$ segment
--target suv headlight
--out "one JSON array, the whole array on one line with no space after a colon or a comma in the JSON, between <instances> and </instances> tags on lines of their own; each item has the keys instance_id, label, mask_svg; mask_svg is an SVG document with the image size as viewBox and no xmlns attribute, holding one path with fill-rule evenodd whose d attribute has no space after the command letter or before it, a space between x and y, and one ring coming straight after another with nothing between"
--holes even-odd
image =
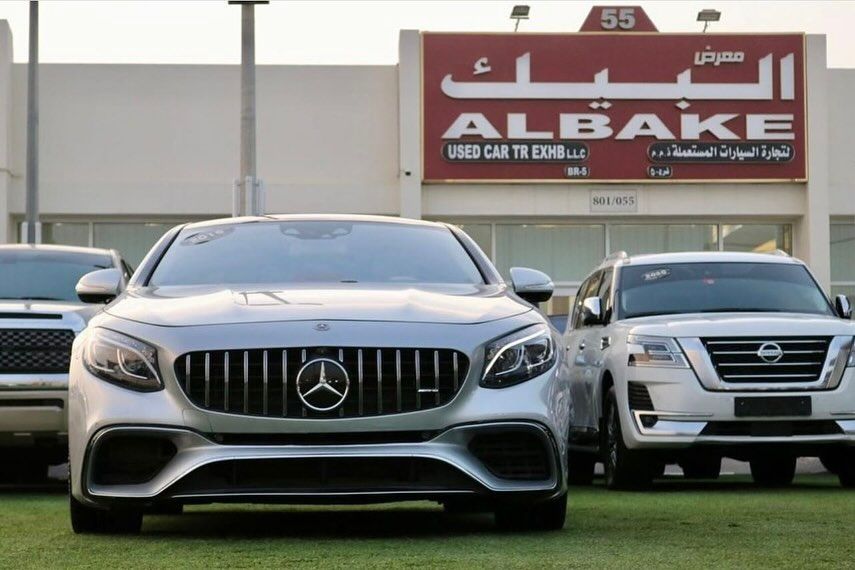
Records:
<instances>
[{"instance_id":1,"label":"suv headlight","mask_svg":"<svg viewBox=\"0 0 855 570\"><path fill-rule=\"evenodd\" d=\"M637 366L677 368L689 368L688 363L680 347L674 338L633 335L628 335L627 340L628 348L628 366Z\"/></svg>"},{"instance_id":2,"label":"suv headlight","mask_svg":"<svg viewBox=\"0 0 855 570\"><path fill-rule=\"evenodd\" d=\"M485 362L487 363L480 385L489 388L500 388L515 385L537 376L548 370L554 363L556 358L554 345L549 328L545 325L535 325L516 332L492 342L487 346Z\"/></svg>"},{"instance_id":3,"label":"suv headlight","mask_svg":"<svg viewBox=\"0 0 855 570\"><path fill-rule=\"evenodd\" d=\"M145 392L157 391L163 388L157 364L157 354L154 348L139 340L114 331L102 328L94 328L89 333L83 353L83 362L88 371L102 379L129 389Z\"/></svg>"}]
</instances>

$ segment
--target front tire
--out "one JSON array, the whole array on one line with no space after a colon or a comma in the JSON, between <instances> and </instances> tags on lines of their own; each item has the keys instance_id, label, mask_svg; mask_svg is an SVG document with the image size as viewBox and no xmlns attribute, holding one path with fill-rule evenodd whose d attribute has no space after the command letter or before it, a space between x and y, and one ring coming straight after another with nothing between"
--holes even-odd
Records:
<instances>
[{"instance_id":1,"label":"front tire","mask_svg":"<svg viewBox=\"0 0 855 570\"><path fill-rule=\"evenodd\" d=\"M606 486L610 489L639 489L650 485L655 475L657 465L642 452L628 449L624 442L617 401L614 387L612 387L606 396L605 433L603 448Z\"/></svg>"},{"instance_id":2,"label":"front tire","mask_svg":"<svg viewBox=\"0 0 855 570\"><path fill-rule=\"evenodd\" d=\"M751 473L755 484L765 487L782 487L791 484L795 476L796 464L796 457L779 456L777 457L767 457L750 460L750 464Z\"/></svg>"},{"instance_id":3,"label":"front tire","mask_svg":"<svg viewBox=\"0 0 855 570\"><path fill-rule=\"evenodd\" d=\"M86 506L69 494L71 526L75 534L136 534L140 532L143 517L141 510L127 509L118 510L114 509L98 509Z\"/></svg>"},{"instance_id":4,"label":"front tire","mask_svg":"<svg viewBox=\"0 0 855 570\"><path fill-rule=\"evenodd\" d=\"M561 495L543 502L525 506L517 505L500 507L495 512L495 520L497 527L504 530L527 531L554 531L563 529L566 520L567 496L566 492Z\"/></svg>"},{"instance_id":5,"label":"front tire","mask_svg":"<svg viewBox=\"0 0 855 570\"><path fill-rule=\"evenodd\" d=\"M576 451L568 451L568 480L569 484L579 486L590 486L593 482L594 474L597 458L595 454Z\"/></svg>"},{"instance_id":6,"label":"front tire","mask_svg":"<svg viewBox=\"0 0 855 570\"><path fill-rule=\"evenodd\" d=\"M841 454L839 460L839 466L837 474L841 485L845 488L855 488L855 450L851 450Z\"/></svg>"}]
</instances>

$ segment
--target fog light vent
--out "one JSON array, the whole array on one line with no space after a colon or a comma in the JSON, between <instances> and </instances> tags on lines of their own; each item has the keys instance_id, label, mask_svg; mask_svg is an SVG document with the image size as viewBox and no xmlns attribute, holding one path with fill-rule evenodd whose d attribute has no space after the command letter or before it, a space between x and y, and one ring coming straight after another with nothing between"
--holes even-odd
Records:
<instances>
[{"instance_id":1,"label":"fog light vent","mask_svg":"<svg viewBox=\"0 0 855 570\"><path fill-rule=\"evenodd\" d=\"M654 411L654 407L647 387L643 384L636 382L628 382L628 399L630 409L641 411Z\"/></svg>"},{"instance_id":2,"label":"fog light vent","mask_svg":"<svg viewBox=\"0 0 855 570\"><path fill-rule=\"evenodd\" d=\"M469 448L470 452L483 463L492 474L503 479L520 480L545 480L549 478L550 471L547 447L542 438L530 432L524 431L504 431L477 435L470 441Z\"/></svg>"},{"instance_id":3,"label":"fog light vent","mask_svg":"<svg viewBox=\"0 0 855 570\"><path fill-rule=\"evenodd\" d=\"M92 466L92 479L94 483L106 485L127 484L141 484L149 481L177 454L177 449L171 441L160 436L142 435L111 435L96 448Z\"/></svg>"}]
</instances>

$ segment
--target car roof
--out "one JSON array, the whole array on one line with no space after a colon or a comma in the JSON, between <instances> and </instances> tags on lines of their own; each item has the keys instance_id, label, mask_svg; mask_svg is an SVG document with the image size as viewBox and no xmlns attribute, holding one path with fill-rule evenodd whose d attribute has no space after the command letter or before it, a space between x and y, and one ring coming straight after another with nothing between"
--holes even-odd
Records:
<instances>
[{"instance_id":1,"label":"car roof","mask_svg":"<svg viewBox=\"0 0 855 570\"><path fill-rule=\"evenodd\" d=\"M0 251L27 251L51 253L58 253L100 255L112 257L113 251L109 249L85 247L44 244L4 244L0 246Z\"/></svg>"},{"instance_id":2,"label":"car roof","mask_svg":"<svg viewBox=\"0 0 855 570\"><path fill-rule=\"evenodd\" d=\"M643 254L631 256L627 255L623 252L618 252L607 257L602 263L598 269L614 266L637 265L656 265L680 263L720 263L724 262L737 263L800 264L804 263L800 260L792 257L785 253L779 251L766 253L706 251L708 252L690 252Z\"/></svg>"},{"instance_id":3,"label":"car roof","mask_svg":"<svg viewBox=\"0 0 855 570\"><path fill-rule=\"evenodd\" d=\"M435 227L445 227L443 223L390 216L342 214L275 214L273 215L236 217L214 219L190 223L183 227L187 229L203 228L228 224L238 224L286 221L329 221L383 223L405 225Z\"/></svg>"}]
</instances>

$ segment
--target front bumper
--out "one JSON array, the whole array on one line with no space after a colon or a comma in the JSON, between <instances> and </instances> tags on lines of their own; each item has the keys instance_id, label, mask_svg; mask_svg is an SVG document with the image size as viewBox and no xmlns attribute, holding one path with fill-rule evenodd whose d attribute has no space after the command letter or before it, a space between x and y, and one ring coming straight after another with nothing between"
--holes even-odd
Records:
<instances>
[{"instance_id":1,"label":"front bumper","mask_svg":"<svg viewBox=\"0 0 855 570\"><path fill-rule=\"evenodd\" d=\"M72 493L79 500L94 506L115 501L155 502L174 499L186 502L212 501L303 502L320 499L326 502L396 500L407 498L440 498L455 494L540 500L559 495L566 489L566 452L569 416L569 386L565 363L560 360L550 371L521 384L501 389L482 389L477 382L483 366L483 342L507 333L508 323L489 322L452 329L458 336L450 341L449 326L428 324L401 326L395 332L400 347L442 346L466 353L470 359L469 372L452 402L437 408L387 415L319 419L246 416L203 409L193 404L178 386L172 366L177 357L187 352L223 346L224 327L199 327L193 331L122 322L124 332L151 343L154 336L165 387L159 392L139 393L103 381L89 373L81 363L80 350L85 334L76 342L72 357L69 393L69 441ZM396 465L398 460L425 460L435 466L448 466L458 484L412 485L406 481L391 488L382 481L373 487L341 487L269 484L244 486L231 484L219 489L196 483L208 467L237 462L241 471L254 462L281 463L284 474L287 462L298 470L310 464L337 462L346 459L365 460L364 466L372 473L378 461ZM130 433L140 430L164 434L175 444L175 455L147 480L128 484L97 480L91 466L98 453L99 441L108 434ZM524 481L498 476L468 448L472 436L505 429L533 431L548 450L548 474L542 478ZM229 326L229 348L300 345L317 333L312 321L292 323L261 323ZM336 322L331 330L323 333L324 346L346 346L356 337L367 346L388 346L390 324ZM282 439L358 437L380 434L378 441L314 445L310 443L281 443ZM392 443L381 436L403 433L430 434L423 440ZM264 445L265 438L277 442Z\"/></svg>"},{"instance_id":2,"label":"front bumper","mask_svg":"<svg viewBox=\"0 0 855 570\"><path fill-rule=\"evenodd\" d=\"M710 391L703 388L691 369L628 368L626 382L618 386L618 395L622 424L628 428L623 430L626 446L633 449L683 449L699 445L740 446L753 445L796 446L806 449L831 445L855 445L855 370L847 368L838 387L832 390L773 392L745 391ZM760 397L765 396L794 396L811 397L811 412L809 416L752 417L736 416L735 401L737 397ZM628 381L643 385L650 395L654 410L632 410L629 404Z\"/></svg>"},{"instance_id":3,"label":"front bumper","mask_svg":"<svg viewBox=\"0 0 855 570\"><path fill-rule=\"evenodd\" d=\"M63 446L67 444L67 422L68 378L67 374L16 374L14 375L0 375L0 447L29 447L42 444L55 444Z\"/></svg>"},{"instance_id":4,"label":"front bumper","mask_svg":"<svg viewBox=\"0 0 855 570\"><path fill-rule=\"evenodd\" d=\"M341 445L307 445L221 444L206 436L181 428L147 427L111 427L98 432L87 450L83 479L83 494L91 503L128 502L147 503L169 501L192 502L236 501L249 502L367 502L422 498L439 500L453 496L518 496L522 494L538 498L553 497L562 486L558 449L548 430L536 424L521 422L500 422L453 427L424 442ZM500 435L528 433L542 444L547 467L546 476L537 480L510 480L497 475L494 465L487 465L473 454L472 442L482 435ZM133 437L169 441L174 447L174 455L147 481L129 484L106 480L103 457L110 454L105 450L112 438L123 438L120 443L126 446ZM397 472L369 475L373 467L383 469L390 466Z\"/></svg>"}]
</instances>

